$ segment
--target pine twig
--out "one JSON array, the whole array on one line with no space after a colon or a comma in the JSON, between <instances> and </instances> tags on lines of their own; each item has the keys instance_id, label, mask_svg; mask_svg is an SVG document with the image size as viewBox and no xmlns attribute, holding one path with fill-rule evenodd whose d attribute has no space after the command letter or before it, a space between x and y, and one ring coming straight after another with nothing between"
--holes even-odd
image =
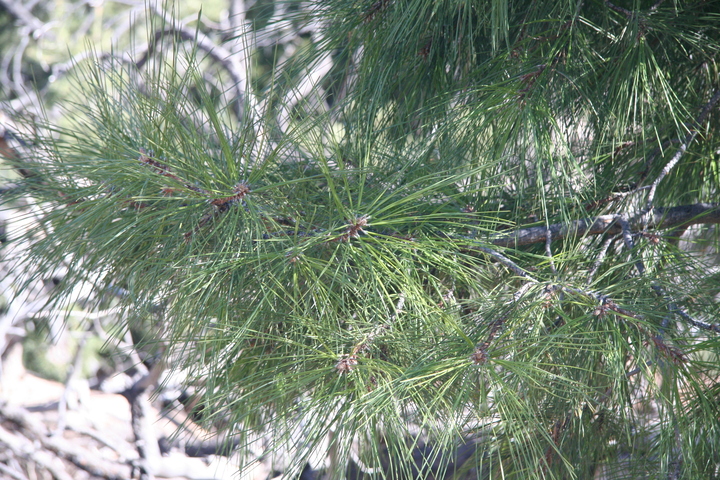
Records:
<instances>
[{"instance_id":1,"label":"pine twig","mask_svg":"<svg viewBox=\"0 0 720 480\"><path fill-rule=\"evenodd\" d=\"M499 261L515 271L519 271L523 273L521 276L527 283L523 284L513 295L513 299L507 303L507 309L504 314L492 321L489 325L490 329L484 341L476 345L475 349L470 359L475 365L482 365L486 363L488 359L488 349L498 333L509 317L512 311L523 297L528 291L532 285L539 283L534 278L524 272L520 267L503 255L491 249L484 247L480 247L482 250L498 259Z\"/></svg>"},{"instance_id":2,"label":"pine twig","mask_svg":"<svg viewBox=\"0 0 720 480\"><path fill-rule=\"evenodd\" d=\"M655 195L658 186L663 179L669 174L685 153L687 149L697 136L699 128L706 119L710 112L720 99L720 89L718 89L703 108L700 114L691 127L690 131L686 136L684 141L680 146L678 150L668 163L664 166L661 172L650 186L650 190L645 207L641 212L643 216L652 212Z\"/></svg>"},{"instance_id":3,"label":"pine twig","mask_svg":"<svg viewBox=\"0 0 720 480\"><path fill-rule=\"evenodd\" d=\"M605 0L605 3L610 9L623 14L628 17L631 17L633 14L633 12L629 10L622 7L620 7L612 3L608 0Z\"/></svg>"},{"instance_id":4,"label":"pine twig","mask_svg":"<svg viewBox=\"0 0 720 480\"><path fill-rule=\"evenodd\" d=\"M650 11L652 13L656 11L665 0L658 0L655 4L651 6Z\"/></svg>"},{"instance_id":5,"label":"pine twig","mask_svg":"<svg viewBox=\"0 0 720 480\"><path fill-rule=\"evenodd\" d=\"M588 273L588 277L586 283L588 285L592 284L594 277L602 264L609 248L613 242L619 238L620 234L618 234L613 236L609 236L603 243L596 259L591 269Z\"/></svg>"},{"instance_id":6,"label":"pine twig","mask_svg":"<svg viewBox=\"0 0 720 480\"><path fill-rule=\"evenodd\" d=\"M716 333L720 333L720 324L712 324L696 320L681 308L675 305L675 312L683 318L690 324L694 326L703 330L711 331Z\"/></svg>"},{"instance_id":7,"label":"pine twig","mask_svg":"<svg viewBox=\"0 0 720 480\"><path fill-rule=\"evenodd\" d=\"M405 293L399 295L398 301L395 307L395 312L388 317L388 321L375 327L365 340L355 345L351 353L343 355L340 357L335 366L336 370L340 373L347 373L352 371L358 363L358 355L363 352L369 350L376 338L381 335L390 328L402 311L406 300Z\"/></svg>"},{"instance_id":8,"label":"pine twig","mask_svg":"<svg viewBox=\"0 0 720 480\"><path fill-rule=\"evenodd\" d=\"M517 275L524 278L524 279L533 283L538 283L538 281L531 277L527 272L514 262L505 256L493 249L487 247L479 246L478 245L477 249L493 257L511 270Z\"/></svg>"},{"instance_id":9,"label":"pine twig","mask_svg":"<svg viewBox=\"0 0 720 480\"><path fill-rule=\"evenodd\" d=\"M552 251L551 247L552 237L552 233L548 226L546 229L546 233L545 246L546 256L548 257L551 270L557 276L557 271L554 263Z\"/></svg>"},{"instance_id":10,"label":"pine twig","mask_svg":"<svg viewBox=\"0 0 720 480\"><path fill-rule=\"evenodd\" d=\"M634 248L634 243L629 228L628 222L624 216L620 216L619 221L623 229L622 234L624 240L627 248L631 255ZM666 301L668 301L669 297L666 291L658 283L652 282L651 287L656 295ZM635 263L637 269L640 276L644 275L646 271L645 266L641 259L638 258ZM668 304L671 314L682 311L675 303L670 301ZM670 316L666 315L660 327L661 332L665 329L670 322ZM659 333L657 337L662 342L662 337ZM686 314L689 319L690 317Z\"/></svg>"},{"instance_id":11,"label":"pine twig","mask_svg":"<svg viewBox=\"0 0 720 480\"><path fill-rule=\"evenodd\" d=\"M213 207L212 211L205 213L201 218L197 226L184 234L185 242L190 242L193 236L207 224L214 220L218 216L228 211L230 207L236 203L241 202L245 206L244 199L250 192L250 187L246 182L242 181L238 182L233 188L233 194L225 197L213 197L208 191L195 185L173 173L171 169L165 164L159 161L154 157L153 153L141 148L139 160L141 164L146 165L153 169L158 174L172 179L181 184L187 189L200 194L208 198L209 204ZM168 194L172 193L176 190L171 188L165 188L162 193Z\"/></svg>"},{"instance_id":12,"label":"pine twig","mask_svg":"<svg viewBox=\"0 0 720 480\"><path fill-rule=\"evenodd\" d=\"M630 228L629 223L625 215L620 214L617 218L617 221L621 228L622 229L621 234L626 247L628 251L631 256L635 246ZM636 268L640 276L644 275L645 271L645 266L641 259L637 259L635 263Z\"/></svg>"},{"instance_id":13,"label":"pine twig","mask_svg":"<svg viewBox=\"0 0 720 480\"><path fill-rule=\"evenodd\" d=\"M586 205L585 209L589 211L599 207L606 204L615 202L622 199L635 194L641 191L646 190L651 188L651 186L648 185L644 186L638 187L629 191L623 192L617 192L603 199L594 201L587 205Z\"/></svg>"}]
</instances>

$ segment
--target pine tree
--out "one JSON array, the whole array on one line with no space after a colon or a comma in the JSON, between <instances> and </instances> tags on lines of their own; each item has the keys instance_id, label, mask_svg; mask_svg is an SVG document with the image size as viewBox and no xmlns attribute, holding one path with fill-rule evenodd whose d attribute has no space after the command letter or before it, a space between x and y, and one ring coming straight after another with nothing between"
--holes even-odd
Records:
<instances>
[{"instance_id":1,"label":"pine tree","mask_svg":"<svg viewBox=\"0 0 720 480\"><path fill-rule=\"evenodd\" d=\"M269 431L278 448L291 448L295 474L318 451L333 459L327 473L340 479L351 463L371 478L441 478L447 475L494 478L720 478L720 423L717 224L720 220L719 74L720 18L718 2L501 1L331 0L312 5L276 4L268 22L314 24L312 36L288 59L264 59L273 69L258 73L257 52L243 30L246 49L206 50L200 30L190 38L166 19L147 54L131 63L115 56L80 65L73 126L38 129L37 153L22 190L46 213L31 238L34 276L64 265L68 271L53 300L72 304L76 282L91 282L99 304L121 301L130 331L199 389L205 420L220 422L244 444ZM241 68L211 66L239 55Z\"/></svg>"}]
</instances>

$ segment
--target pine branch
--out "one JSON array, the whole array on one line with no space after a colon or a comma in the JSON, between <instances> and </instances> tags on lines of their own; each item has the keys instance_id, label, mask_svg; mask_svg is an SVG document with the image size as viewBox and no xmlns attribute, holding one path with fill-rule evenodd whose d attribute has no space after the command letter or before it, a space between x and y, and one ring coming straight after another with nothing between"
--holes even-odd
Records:
<instances>
[{"instance_id":1,"label":"pine branch","mask_svg":"<svg viewBox=\"0 0 720 480\"><path fill-rule=\"evenodd\" d=\"M513 247L545 242L549 231L553 241L578 236L606 234L615 235L622 232L620 221L620 214L609 214L591 218L582 219L567 223L554 224L547 227L543 226L523 228L494 236L489 238L489 242L496 246ZM657 207L652 210L654 221L644 225L636 214L627 215L629 228L633 230L640 230L645 226L648 228L663 229L700 224L720 224L720 204L699 203L674 207Z\"/></svg>"},{"instance_id":2,"label":"pine branch","mask_svg":"<svg viewBox=\"0 0 720 480\"><path fill-rule=\"evenodd\" d=\"M717 151L715 107L720 100L712 67L718 47L715 11L701 2L678 4L672 13L656 0L642 9L608 1L521 5L492 0L487 13L462 4L345 0L307 7L276 4L265 14L243 8L254 2L234 2L223 33L173 20L165 11L150 6L149 45L139 45L139 69L126 65L127 54L76 69L85 79L77 129L38 141L37 178L24 180L25 194L36 198L40 235L29 235L39 279L62 261L71 273L57 292L73 306L72 277L97 278L92 284L119 290L120 320L150 342L161 342L167 367L184 368L209 420L239 437L270 430L293 445L291 465L299 474L311 449L332 457L333 475L341 476L350 456L365 471L393 475L407 465L410 478L428 477L451 463L458 438L492 430L473 453L477 478L597 477L628 444L647 442L649 452L632 448L626 464L645 475L702 477L717 456L716 444L690 440L712 436L705 377L720 347L720 325L716 324L718 277L702 270L715 259L674 253L659 238L682 234L691 225L720 223L720 203L713 202L720 182L712 152L685 162L690 147ZM133 405L140 467L152 475L152 439L141 431L143 399L155 383L158 367L125 393ZM583 209L581 193L620 184L628 187ZM543 217L541 222L501 227L517 208ZM636 399L654 403L663 416L631 414ZM421 469L407 443L436 445L424 450ZM161 64L146 60L170 51L186 57ZM502 198L501 213L486 200ZM699 110L691 125L683 112ZM672 146L664 167L656 162ZM662 207L655 206L662 186Z\"/></svg>"}]
</instances>

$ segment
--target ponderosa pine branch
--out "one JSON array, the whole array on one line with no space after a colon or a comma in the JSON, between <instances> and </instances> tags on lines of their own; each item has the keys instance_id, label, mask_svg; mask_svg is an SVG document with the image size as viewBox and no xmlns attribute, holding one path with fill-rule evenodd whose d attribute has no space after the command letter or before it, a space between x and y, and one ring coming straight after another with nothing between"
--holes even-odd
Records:
<instances>
[{"instance_id":1,"label":"ponderosa pine branch","mask_svg":"<svg viewBox=\"0 0 720 480\"><path fill-rule=\"evenodd\" d=\"M717 119L708 108L694 121L683 117L717 96L712 64L717 49L715 11L692 3L665 9L658 0L648 11L612 3L535 4L530 10L492 1L489 19L474 7L369 0L294 8L276 5L264 15L241 1L233 2L225 34L196 36L191 25L164 18L149 25L150 55L190 53L189 67L211 66L210 71L176 72L149 61L141 72L112 59L99 67L126 68L148 89L137 96L135 81L112 86L120 100L104 95L103 72L87 69L92 108L88 125L97 125L100 136L74 135L72 144L57 143L61 169L40 159L35 180L25 180L25 193L48 203L47 234L35 242L38 278L67 256L100 273L97 284L127 291L119 300L129 309L127 323L167 348L168 365L184 369L202 404L202 417L240 435L237 445L247 445L245 433L279 432L268 445L292 443L292 470L300 474L310 448L329 457L324 475L342 477L347 464L391 476L414 463L408 442L426 442L441 467L451 464L457 439L477 439L476 431L493 430L472 455L479 468L462 478L605 476L614 468L662 477L707 478L718 447L691 441L707 433L714 413L702 403L706 391L690 390L713 365L695 352L717 356L720 326L715 325L717 278L704 270L714 259L668 254L658 240L680 235L689 225L720 223L720 203L715 203L718 178L693 174L714 167L711 153L686 162L690 146L715 151ZM301 29L306 13L315 26L297 43L260 46L245 40L272 31L251 19L270 17L286 31ZM506 225L506 216L482 200L502 198L505 206L543 215L538 223ZM162 302L163 332L146 331L145 311ZM607 198L582 209L577 193L597 187ZM656 405L659 418L632 414L636 399ZM429 467L406 478L440 477ZM621 468L615 456L629 447L632 452ZM221 112L244 106L240 120ZM604 190L609 185L628 185L625 194ZM637 440L648 446L649 455L631 448ZM234 77L222 58L244 71ZM631 207L610 203L633 195ZM654 374L663 375L663 386L653 384ZM680 392L682 403L665 392Z\"/></svg>"}]
</instances>

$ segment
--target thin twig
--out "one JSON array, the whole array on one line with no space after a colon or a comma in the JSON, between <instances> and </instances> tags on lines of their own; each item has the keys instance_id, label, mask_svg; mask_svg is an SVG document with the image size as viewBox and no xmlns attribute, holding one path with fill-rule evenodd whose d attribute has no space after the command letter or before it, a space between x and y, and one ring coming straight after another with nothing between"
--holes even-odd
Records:
<instances>
[{"instance_id":1,"label":"thin twig","mask_svg":"<svg viewBox=\"0 0 720 480\"><path fill-rule=\"evenodd\" d=\"M592 284L594 277L602 264L609 248L613 242L619 238L621 234L618 234L613 236L609 236L603 243L596 259L591 269L588 274L588 277L586 283L588 285Z\"/></svg>"},{"instance_id":2,"label":"thin twig","mask_svg":"<svg viewBox=\"0 0 720 480\"><path fill-rule=\"evenodd\" d=\"M490 255L499 261L504 265L514 272L519 276L533 283L539 283L534 278L530 276L527 272L510 259L498 252L492 249L487 247L480 246L476 248L485 253Z\"/></svg>"},{"instance_id":3,"label":"thin twig","mask_svg":"<svg viewBox=\"0 0 720 480\"><path fill-rule=\"evenodd\" d=\"M622 234L627 250L632 257L635 245L630 231L627 219L622 214L618 220L620 222L622 229ZM654 281L650 286L657 295L664 300L668 300L668 297L664 290L657 284ZM662 333L669 323L670 321L670 316L666 315L663 320L659 329L658 340L662 343ZM639 258L636 258L635 265L640 276L645 275L646 269L643 261ZM671 311L676 309L674 303L669 303L669 307Z\"/></svg>"},{"instance_id":4,"label":"thin twig","mask_svg":"<svg viewBox=\"0 0 720 480\"><path fill-rule=\"evenodd\" d=\"M632 235L628 221L626 217L622 214L617 216L617 221L620 225L622 230L622 237L629 254L632 256L635 245L633 240ZM638 258L635 263L636 267L640 276L644 275L646 270L643 262Z\"/></svg>"},{"instance_id":5,"label":"thin twig","mask_svg":"<svg viewBox=\"0 0 720 480\"><path fill-rule=\"evenodd\" d=\"M6 449L10 451L14 457L20 458L24 458L31 461L44 471L48 472L55 480L71 480L72 478L69 474L62 469L62 463L57 459L48 454L48 452L40 448L32 441L17 433L11 432L0 426L0 441L4 446L4 450Z\"/></svg>"},{"instance_id":6,"label":"thin twig","mask_svg":"<svg viewBox=\"0 0 720 480\"><path fill-rule=\"evenodd\" d=\"M650 7L650 12L653 13L659 8L662 3L664 3L664 0L658 0L655 4Z\"/></svg>"},{"instance_id":7,"label":"thin twig","mask_svg":"<svg viewBox=\"0 0 720 480\"><path fill-rule=\"evenodd\" d=\"M628 17L631 17L633 14L633 12L629 10L622 7L617 6L607 0L605 0L605 4L611 9L617 12L622 13Z\"/></svg>"},{"instance_id":8,"label":"thin twig","mask_svg":"<svg viewBox=\"0 0 720 480\"><path fill-rule=\"evenodd\" d=\"M405 293L400 293L397 303L395 307L395 312L390 315L387 322L384 322L375 327L372 331L363 341L356 344L350 354L345 354L340 356L335 366L336 370L340 373L347 373L352 371L358 363L358 355L363 352L369 350L376 338L391 328L397 317L403 310L406 299Z\"/></svg>"},{"instance_id":9,"label":"thin twig","mask_svg":"<svg viewBox=\"0 0 720 480\"><path fill-rule=\"evenodd\" d=\"M596 315L600 316L611 311L624 317L639 320L644 320L643 316L620 306L610 297L604 294L568 286L552 285L547 287L552 291L565 291L598 301L600 305L596 311ZM497 251L488 247L477 246L476 249L490 255L511 270L526 282L516 293L510 303L514 306L533 284L537 285L539 282L513 261ZM490 331L485 341L477 345L473 354L470 358L475 364L484 364L487 360L487 349L507 318L506 314L492 322ZM637 323L635 326L649 336L656 346L677 363L685 360L684 354L675 348L664 343L662 337L658 335L652 335ZM629 222L624 215L612 215L612 221L620 224L621 234L628 249L632 250L634 246ZM693 326L720 333L720 326L694 320L685 311L671 303L670 308L684 318ZM357 363L357 354L367 343L357 344L352 354L341 359L336 366L340 371L350 371ZM644 264L638 259L636 266L641 275L645 272ZM652 286L659 295L663 293L659 286ZM604 248L605 252L612 240L608 240Z\"/></svg>"},{"instance_id":10,"label":"thin twig","mask_svg":"<svg viewBox=\"0 0 720 480\"><path fill-rule=\"evenodd\" d=\"M617 192L606 198L592 202L585 207L588 211L596 208L600 206L620 200L631 195L633 195L641 191L646 190L651 188L651 186L647 185L645 186L638 187L626 192Z\"/></svg>"},{"instance_id":11,"label":"thin twig","mask_svg":"<svg viewBox=\"0 0 720 480\"><path fill-rule=\"evenodd\" d=\"M651 185L646 204L641 214L644 215L651 213L657 187L667 174L672 170L682 157L689 146L697 136L699 128L706 119L712 109L720 98L720 89L718 89L704 107L692 126L691 126L690 131L676 153L671 159L663 168L661 172Z\"/></svg>"},{"instance_id":12,"label":"thin twig","mask_svg":"<svg viewBox=\"0 0 720 480\"><path fill-rule=\"evenodd\" d=\"M557 276L557 271L554 263L552 251L551 247L552 237L552 232L547 225L546 230L545 248L546 254L549 260L549 264L552 272Z\"/></svg>"},{"instance_id":13,"label":"thin twig","mask_svg":"<svg viewBox=\"0 0 720 480\"><path fill-rule=\"evenodd\" d=\"M486 363L488 359L488 349L499 332L513 311L534 283L532 278L528 276L524 278L529 281L522 285L513 295L513 299L507 302L507 306L505 312L489 324L489 331L486 336L485 340L476 344L474 352L469 358L475 365L482 365Z\"/></svg>"},{"instance_id":14,"label":"thin twig","mask_svg":"<svg viewBox=\"0 0 720 480\"><path fill-rule=\"evenodd\" d=\"M160 377L165 368L165 363L161 360L153 366L151 370L136 381L132 387L120 393L129 401L131 412L131 423L135 441L135 445L139 458L136 465L139 470L140 480L154 480L153 466L161 456L151 419L150 404L150 390L157 384Z\"/></svg>"},{"instance_id":15,"label":"thin twig","mask_svg":"<svg viewBox=\"0 0 720 480\"><path fill-rule=\"evenodd\" d=\"M32 460L52 474L54 478L61 480L72 478L63 470L59 470L59 465L47 453L54 453L57 457L65 459L94 477L110 480L119 480L128 478L126 467L110 462L104 462L95 456L91 456L67 441L66 439L50 436L45 425L38 419L34 417L24 408L0 402L0 417L4 422L9 421L17 425L23 432L23 436L14 434L6 439L17 442L20 447L25 444L20 455ZM7 432L0 426L0 434Z\"/></svg>"},{"instance_id":16,"label":"thin twig","mask_svg":"<svg viewBox=\"0 0 720 480\"><path fill-rule=\"evenodd\" d=\"M690 324L700 329L705 330L712 331L716 333L720 333L720 324L712 324L700 321L693 318L686 312L681 308L676 306L676 313L684 319Z\"/></svg>"}]
</instances>

